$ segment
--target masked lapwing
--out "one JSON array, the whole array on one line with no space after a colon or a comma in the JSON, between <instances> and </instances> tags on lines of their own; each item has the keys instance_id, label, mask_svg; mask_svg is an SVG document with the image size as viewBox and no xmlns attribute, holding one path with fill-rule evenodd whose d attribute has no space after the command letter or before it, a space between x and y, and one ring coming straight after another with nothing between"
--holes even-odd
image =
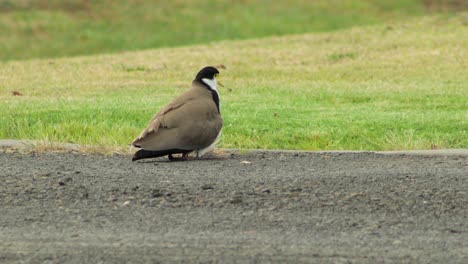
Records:
<instances>
[{"instance_id":1,"label":"masked lapwing","mask_svg":"<svg viewBox=\"0 0 468 264\"><path fill-rule=\"evenodd\" d=\"M220 99L217 87L221 85L217 80L219 72L216 68L209 66L200 70L193 81L191 89L176 98L164 107L154 116L146 127L132 144L134 147L141 148L133 156L132 161L147 158L154 158L168 155L169 160L186 159L189 153L195 152L196 156L200 157L207 152L213 149L221 134L221 130L223 123L220 111ZM181 158L175 158L172 154L182 154Z\"/></svg>"}]
</instances>

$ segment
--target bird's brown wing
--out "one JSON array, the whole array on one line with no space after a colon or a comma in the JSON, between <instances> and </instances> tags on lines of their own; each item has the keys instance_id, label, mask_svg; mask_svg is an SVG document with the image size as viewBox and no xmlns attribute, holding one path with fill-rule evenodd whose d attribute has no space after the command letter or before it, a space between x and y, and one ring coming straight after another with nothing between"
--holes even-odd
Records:
<instances>
[{"instance_id":1,"label":"bird's brown wing","mask_svg":"<svg viewBox=\"0 0 468 264\"><path fill-rule=\"evenodd\" d=\"M181 95L176 98L171 102L165 106L158 112L154 115L150 121L147 126L140 134L131 144L136 147L141 147L140 145L141 141L149 135L155 133L157 133L160 128L164 126L161 123L161 119L164 115L173 110L177 109L190 100L193 99L192 90L190 90L185 93Z\"/></svg>"},{"instance_id":2,"label":"bird's brown wing","mask_svg":"<svg viewBox=\"0 0 468 264\"><path fill-rule=\"evenodd\" d=\"M154 115L150 121L147 126L140 134L132 143L133 146L139 147L139 146L138 142L149 134L158 132L159 129L163 126L164 126L161 122L161 117L165 115L167 113L176 109L180 107L189 100L191 99L189 98L180 96L170 103L161 109L158 113Z\"/></svg>"}]
</instances>

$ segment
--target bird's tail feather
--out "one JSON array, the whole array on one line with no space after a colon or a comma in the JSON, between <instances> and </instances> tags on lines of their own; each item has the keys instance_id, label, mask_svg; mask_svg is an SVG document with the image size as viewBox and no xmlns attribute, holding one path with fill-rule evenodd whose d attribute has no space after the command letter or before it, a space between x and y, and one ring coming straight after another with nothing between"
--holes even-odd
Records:
<instances>
[{"instance_id":1,"label":"bird's tail feather","mask_svg":"<svg viewBox=\"0 0 468 264\"><path fill-rule=\"evenodd\" d=\"M140 159L153 158L160 157L172 154L179 154L177 153L185 154L191 152L191 150L172 149L166 150L154 151L141 149L136 152L132 158L132 162Z\"/></svg>"}]
</instances>

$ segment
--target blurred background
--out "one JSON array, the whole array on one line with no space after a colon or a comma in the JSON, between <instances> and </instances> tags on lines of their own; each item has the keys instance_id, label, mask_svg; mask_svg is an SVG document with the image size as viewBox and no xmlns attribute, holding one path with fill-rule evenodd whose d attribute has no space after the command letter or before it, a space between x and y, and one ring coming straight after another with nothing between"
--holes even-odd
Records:
<instances>
[{"instance_id":1,"label":"blurred background","mask_svg":"<svg viewBox=\"0 0 468 264\"><path fill-rule=\"evenodd\" d=\"M235 1L225 0L184 0L162 1L135 0L0 0L0 61L96 54L207 43L219 40L257 38L266 36L331 31L354 26L372 24L435 13L452 14L459 11L467 11L468 0L352 0L348 1L336 0L291 0L287 1L265 0L258 1L248 0Z\"/></svg>"}]
</instances>

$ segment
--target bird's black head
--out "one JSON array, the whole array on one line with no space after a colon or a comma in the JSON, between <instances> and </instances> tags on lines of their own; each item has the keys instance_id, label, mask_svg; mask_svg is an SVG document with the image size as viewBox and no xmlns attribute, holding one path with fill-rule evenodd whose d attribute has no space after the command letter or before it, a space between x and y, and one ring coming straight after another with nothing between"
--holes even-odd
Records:
<instances>
[{"instance_id":1,"label":"bird's black head","mask_svg":"<svg viewBox=\"0 0 468 264\"><path fill-rule=\"evenodd\" d=\"M196 81L202 81L202 79L209 79L211 80L215 78L219 73L219 71L215 68L211 66L206 66L208 67L205 67L199 71L195 78Z\"/></svg>"}]
</instances>

